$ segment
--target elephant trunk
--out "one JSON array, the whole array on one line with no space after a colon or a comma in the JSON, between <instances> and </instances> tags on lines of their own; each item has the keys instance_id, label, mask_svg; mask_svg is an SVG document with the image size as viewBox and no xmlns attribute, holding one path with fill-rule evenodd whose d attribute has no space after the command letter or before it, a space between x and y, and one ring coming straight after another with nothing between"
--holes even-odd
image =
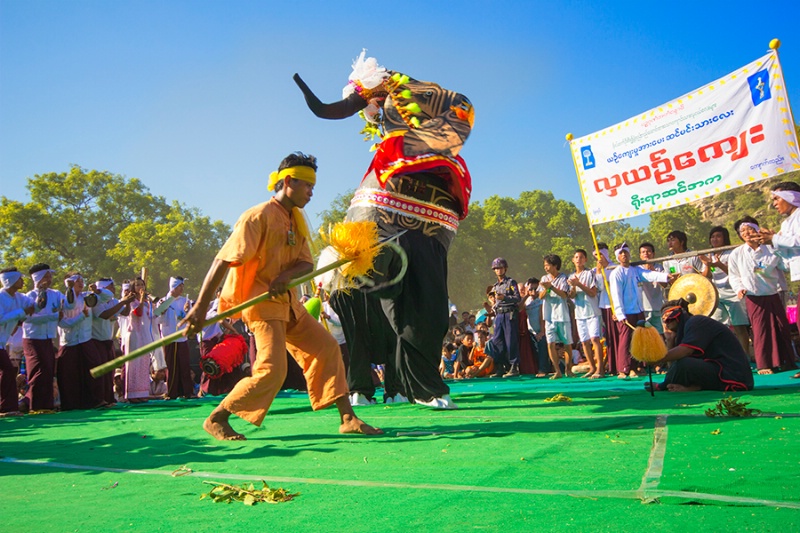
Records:
<instances>
[{"instance_id":1,"label":"elephant trunk","mask_svg":"<svg viewBox=\"0 0 800 533\"><path fill-rule=\"evenodd\" d=\"M316 95L311 90L298 74L294 74L293 78L303 93L307 104L310 109L316 116L326 119L343 119L354 115L367 106L367 102L355 93L340 101L328 104L322 103Z\"/></svg>"}]
</instances>

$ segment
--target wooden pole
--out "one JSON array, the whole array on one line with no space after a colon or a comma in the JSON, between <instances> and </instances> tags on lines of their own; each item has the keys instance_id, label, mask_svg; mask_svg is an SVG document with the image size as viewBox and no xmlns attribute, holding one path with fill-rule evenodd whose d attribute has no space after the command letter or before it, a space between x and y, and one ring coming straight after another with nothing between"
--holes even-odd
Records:
<instances>
[{"instance_id":1,"label":"wooden pole","mask_svg":"<svg viewBox=\"0 0 800 533\"><path fill-rule=\"evenodd\" d=\"M147 354L156 349L176 341L183 337L186 333L188 328L184 328L145 346L93 368L90 370L90 374L95 378L105 375L126 362ZM204 322L203 328L237 314L246 309L275 296L271 292L266 292L223 312ZM289 289L313 279L317 276L337 268L354 260L350 258L337 261L294 280L289 285Z\"/></svg>"},{"instance_id":2,"label":"wooden pole","mask_svg":"<svg viewBox=\"0 0 800 533\"><path fill-rule=\"evenodd\" d=\"M726 246L695 251L690 251L682 253L656 258L644 261L631 262L631 265L636 265L660 263L664 261L681 259L725 251L735 249L741 245L728 245Z\"/></svg>"}]
</instances>

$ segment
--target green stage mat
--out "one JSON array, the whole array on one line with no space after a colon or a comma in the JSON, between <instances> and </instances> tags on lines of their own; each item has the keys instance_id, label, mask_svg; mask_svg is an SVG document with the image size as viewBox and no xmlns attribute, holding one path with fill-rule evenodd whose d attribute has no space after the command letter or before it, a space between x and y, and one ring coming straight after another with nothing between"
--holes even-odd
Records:
<instances>
[{"instance_id":1,"label":"green stage mat","mask_svg":"<svg viewBox=\"0 0 800 533\"><path fill-rule=\"evenodd\" d=\"M459 410L437 411L412 405L376 405L356 409L360 417L387 432L379 437L339 435L336 408L312 413L305 394L281 393L261 429L233 419L234 428L247 434L248 441L219 443L206 435L200 425L219 399L160 401L99 411L75 411L0 420L0 474L4 498L0 502L0 532L131 531L315 531L553 531L631 531L645 527L670 530L693 528L704 531L800 531L800 461L797 450L800 427L800 383L783 374L756 377L756 390L735 395L763 413L748 419L708 418L703 413L725 395L719 392L657 393L655 399L642 389L645 379L551 380L526 377L449 382ZM263 481L302 494L292 502L270 505L216 504L199 497L211 488L203 480L242 483ZM559 392L571 398L572 402L545 402Z\"/></svg>"}]
</instances>

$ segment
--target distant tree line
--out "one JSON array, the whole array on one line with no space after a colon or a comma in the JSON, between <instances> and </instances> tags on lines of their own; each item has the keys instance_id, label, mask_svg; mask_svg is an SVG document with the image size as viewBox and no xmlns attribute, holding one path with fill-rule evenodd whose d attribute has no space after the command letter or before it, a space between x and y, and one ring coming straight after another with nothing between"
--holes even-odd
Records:
<instances>
[{"instance_id":1,"label":"distant tree line","mask_svg":"<svg viewBox=\"0 0 800 533\"><path fill-rule=\"evenodd\" d=\"M138 275L143 267L148 267L148 286L153 295L166 291L169 276L178 275L188 278L187 289L195 295L214 256L230 233L230 227L220 221L213 221L198 210L153 194L139 179L131 179L104 171L88 170L73 165L68 172L40 174L28 179L29 202L25 203L0 197L0 257L4 266L13 265L25 272L32 264L46 262L60 274L73 270L81 272L89 283L103 276L113 277L117 282Z\"/></svg>"}]
</instances>

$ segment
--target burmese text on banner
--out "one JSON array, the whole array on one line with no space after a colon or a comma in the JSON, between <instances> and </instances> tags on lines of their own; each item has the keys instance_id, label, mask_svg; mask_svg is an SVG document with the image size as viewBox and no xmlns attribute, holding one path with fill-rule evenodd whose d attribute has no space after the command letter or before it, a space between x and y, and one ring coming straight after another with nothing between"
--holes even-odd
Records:
<instances>
[{"instance_id":1,"label":"burmese text on banner","mask_svg":"<svg viewBox=\"0 0 800 533\"><path fill-rule=\"evenodd\" d=\"M797 140L776 50L724 77L670 102L598 132L573 140L570 144L589 219L592 225L683 205L727 190L800 168Z\"/></svg>"}]
</instances>

